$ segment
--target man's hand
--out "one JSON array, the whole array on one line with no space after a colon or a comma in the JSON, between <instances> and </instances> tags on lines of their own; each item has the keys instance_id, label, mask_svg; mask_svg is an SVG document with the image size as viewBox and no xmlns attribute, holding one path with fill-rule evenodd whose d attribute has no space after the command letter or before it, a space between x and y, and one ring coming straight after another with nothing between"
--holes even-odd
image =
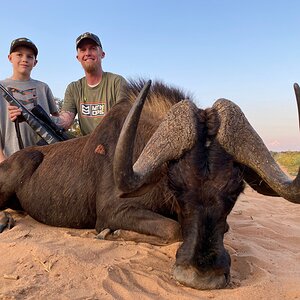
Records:
<instances>
[{"instance_id":1,"label":"man's hand","mask_svg":"<svg viewBox=\"0 0 300 300\"><path fill-rule=\"evenodd\" d=\"M8 110L11 121L15 121L17 118L17 117L21 116L22 112L20 108L17 107L12 105L8 105Z\"/></svg>"},{"instance_id":2,"label":"man's hand","mask_svg":"<svg viewBox=\"0 0 300 300\"><path fill-rule=\"evenodd\" d=\"M6 157L5 157L2 149L0 147L0 163L6 159Z\"/></svg>"}]
</instances>

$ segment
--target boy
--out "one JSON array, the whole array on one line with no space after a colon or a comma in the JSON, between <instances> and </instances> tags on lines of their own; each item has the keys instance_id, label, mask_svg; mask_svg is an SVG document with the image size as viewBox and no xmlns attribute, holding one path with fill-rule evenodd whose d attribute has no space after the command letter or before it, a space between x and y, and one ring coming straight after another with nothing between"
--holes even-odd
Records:
<instances>
[{"instance_id":1,"label":"boy","mask_svg":"<svg viewBox=\"0 0 300 300\"><path fill-rule=\"evenodd\" d=\"M12 95L30 110L37 104L41 105L46 112L54 116L58 116L58 110L52 93L48 85L40 81L31 78L31 72L38 62L37 60L38 50L35 44L30 40L26 38L19 38L12 41L8 58L12 65L13 73L11 77L1 81L0 82ZM4 98L2 93L0 93L0 162L14 153L19 150L18 141L14 124L10 119L8 111L8 103ZM19 124L24 147L35 145L39 139L38 135L35 133L27 123L23 122Z\"/></svg>"}]
</instances>

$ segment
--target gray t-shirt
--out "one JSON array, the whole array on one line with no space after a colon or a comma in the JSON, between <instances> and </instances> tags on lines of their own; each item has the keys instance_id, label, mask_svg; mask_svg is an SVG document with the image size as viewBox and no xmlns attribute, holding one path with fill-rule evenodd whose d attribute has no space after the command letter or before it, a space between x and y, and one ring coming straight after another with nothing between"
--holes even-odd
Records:
<instances>
[{"instance_id":1,"label":"gray t-shirt","mask_svg":"<svg viewBox=\"0 0 300 300\"><path fill-rule=\"evenodd\" d=\"M47 113L52 114L58 111L53 95L48 85L43 82L37 80L31 79L27 81L21 81L9 79L5 79L0 81L1 84L18 100L30 110L36 105L39 104ZM3 96L3 92L0 90L0 145L3 150L5 156L7 157L19 150L19 147L14 123L10 120L7 108L8 104L7 100ZM20 124L21 137L23 141L24 147L35 145L40 138L25 121Z\"/></svg>"}]
</instances>

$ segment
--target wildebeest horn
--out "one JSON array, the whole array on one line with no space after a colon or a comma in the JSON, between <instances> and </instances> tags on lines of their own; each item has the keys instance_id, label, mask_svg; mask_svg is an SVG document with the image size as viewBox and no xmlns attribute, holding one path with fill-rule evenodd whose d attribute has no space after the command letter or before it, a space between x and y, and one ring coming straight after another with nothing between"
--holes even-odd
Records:
<instances>
[{"instance_id":1,"label":"wildebeest horn","mask_svg":"<svg viewBox=\"0 0 300 300\"><path fill-rule=\"evenodd\" d=\"M220 120L220 127L216 137L221 146L239 162L251 168L280 196L291 202L300 203L300 177L299 173L294 180L290 179L281 169L277 164L262 140L250 124L239 107L229 100L221 99L216 101L213 107L218 113Z\"/></svg>"},{"instance_id":2,"label":"wildebeest horn","mask_svg":"<svg viewBox=\"0 0 300 300\"><path fill-rule=\"evenodd\" d=\"M144 85L137 98L128 114L122 128L115 151L114 160L114 174L115 180L117 185L121 191L131 191L135 189L137 185L138 177L133 171L132 166L132 156L134 145L133 141L135 137L141 112L146 98L150 88L151 84L151 79Z\"/></svg>"},{"instance_id":3,"label":"wildebeest horn","mask_svg":"<svg viewBox=\"0 0 300 300\"><path fill-rule=\"evenodd\" d=\"M189 101L182 101L173 106L168 113L166 117L152 136L146 145L133 167L132 161L134 142L137 129L137 125L146 96L145 92L149 90L150 85L149 81L141 91L126 119L121 132L116 148L114 162L114 174L116 183L121 193L120 197L130 197L137 196L146 192L151 176L167 161L178 158L187 150L192 148L196 140L196 122L193 122L197 107Z\"/></svg>"},{"instance_id":4,"label":"wildebeest horn","mask_svg":"<svg viewBox=\"0 0 300 300\"><path fill-rule=\"evenodd\" d=\"M299 130L300 128L300 89L298 84L296 83L294 83L294 89L296 97L298 112L299 126Z\"/></svg>"}]
</instances>

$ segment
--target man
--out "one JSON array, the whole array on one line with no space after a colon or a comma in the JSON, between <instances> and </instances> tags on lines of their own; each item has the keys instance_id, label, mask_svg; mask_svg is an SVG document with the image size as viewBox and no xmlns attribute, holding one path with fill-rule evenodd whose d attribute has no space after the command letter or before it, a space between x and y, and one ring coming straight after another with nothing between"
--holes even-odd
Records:
<instances>
[{"instance_id":1,"label":"man","mask_svg":"<svg viewBox=\"0 0 300 300\"><path fill-rule=\"evenodd\" d=\"M13 71L11 77L1 81L0 82L7 90L29 110L38 104L41 105L46 112L54 116L58 116L58 111L52 92L46 83L37 80L31 79L31 72L38 62L37 60L38 50L35 44L30 40L26 38L19 38L12 41L9 53L8 58L12 65ZM9 108L10 112L10 116L14 121L22 112L14 106L9 105L4 98L2 93L0 93L0 162L15 152L19 150L19 145L14 123L10 121L7 109ZM31 128L27 123L23 122L19 124L19 125L24 147L35 145L40 138Z\"/></svg>"},{"instance_id":2,"label":"man","mask_svg":"<svg viewBox=\"0 0 300 300\"><path fill-rule=\"evenodd\" d=\"M122 88L126 85L126 81L122 76L108 72L104 72L102 66L102 60L105 56L99 37L92 33L87 32L80 35L76 40L77 59L81 64L85 73L85 77L69 84L66 90L62 110L56 123L64 128L69 128L72 124L77 113L78 116L80 128L83 135L89 134L94 130L101 120L112 106L122 98Z\"/></svg>"}]
</instances>

